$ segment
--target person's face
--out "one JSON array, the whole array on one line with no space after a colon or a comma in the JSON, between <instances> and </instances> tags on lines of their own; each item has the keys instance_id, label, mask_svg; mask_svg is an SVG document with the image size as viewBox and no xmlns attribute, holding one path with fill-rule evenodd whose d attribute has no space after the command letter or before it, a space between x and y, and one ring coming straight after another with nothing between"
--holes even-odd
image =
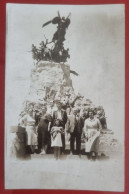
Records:
<instances>
[{"instance_id":1,"label":"person's face","mask_svg":"<svg viewBox=\"0 0 129 194\"><path fill-rule=\"evenodd\" d=\"M87 115L88 114L88 110L85 110L85 114Z\"/></svg>"},{"instance_id":2,"label":"person's face","mask_svg":"<svg viewBox=\"0 0 129 194\"><path fill-rule=\"evenodd\" d=\"M89 116L92 120L94 117L94 116L93 112L89 112Z\"/></svg>"},{"instance_id":3,"label":"person's face","mask_svg":"<svg viewBox=\"0 0 129 194\"><path fill-rule=\"evenodd\" d=\"M101 112L98 111L97 114L97 118L100 118L102 116Z\"/></svg>"},{"instance_id":4,"label":"person's face","mask_svg":"<svg viewBox=\"0 0 129 194\"><path fill-rule=\"evenodd\" d=\"M60 125L60 122L58 120L54 123L58 126Z\"/></svg>"},{"instance_id":5,"label":"person's face","mask_svg":"<svg viewBox=\"0 0 129 194\"><path fill-rule=\"evenodd\" d=\"M94 110L94 113L97 114L97 112L98 111Z\"/></svg>"},{"instance_id":6,"label":"person's face","mask_svg":"<svg viewBox=\"0 0 129 194\"><path fill-rule=\"evenodd\" d=\"M76 115L77 115L77 110L73 110L73 114Z\"/></svg>"},{"instance_id":7,"label":"person's face","mask_svg":"<svg viewBox=\"0 0 129 194\"><path fill-rule=\"evenodd\" d=\"M84 112L82 115L83 120L84 119L86 118L86 114Z\"/></svg>"}]
</instances>

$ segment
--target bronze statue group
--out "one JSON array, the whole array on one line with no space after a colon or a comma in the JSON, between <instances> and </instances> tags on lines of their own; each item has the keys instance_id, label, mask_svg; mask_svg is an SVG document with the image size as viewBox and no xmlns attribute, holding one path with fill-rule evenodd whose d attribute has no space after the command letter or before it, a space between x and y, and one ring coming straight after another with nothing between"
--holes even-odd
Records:
<instances>
[{"instance_id":1,"label":"bronze statue group","mask_svg":"<svg viewBox=\"0 0 129 194\"><path fill-rule=\"evenodd\" d=\"M55 25L57 25L57 30L54 34L52 40L49 42L47 38L45 36L46 41L42 41L40 44L40 46L38 49L33 43L32 46L32 51L31 49L33 59L37 61L38 62L42 60L45 61L52 61L60 63L61 62L67 62L67 59L70 58L69 51L68 47L67 49L64 48L64 44L66 31L70 23L70 19L69 18L71 14L70 14L65 18L60 16L59 12L58 11L58 16L49 21L42 25L44 26L41 27L44 27L49 24L51 23Z\"/></svg>"}]
</instances>

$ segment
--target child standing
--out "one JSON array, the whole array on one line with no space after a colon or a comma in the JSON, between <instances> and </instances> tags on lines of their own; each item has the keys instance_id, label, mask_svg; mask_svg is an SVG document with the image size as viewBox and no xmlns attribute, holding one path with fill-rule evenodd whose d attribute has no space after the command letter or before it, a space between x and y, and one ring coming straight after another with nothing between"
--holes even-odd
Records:
<instances>
[{"instance_id":1,"label":"child standing","mask_svg":"<svg viewBox=\"0 0 129 194\"><path fill-rule=\"evenodd\" d=\"M58 118L55 122L55 125L52 127L51 132L51 146L54 147L54 155L55 159L59 159L60 157L61 152L60 149L62 147L62 143L61 134L65 135L64 134L64 133L63 129L61 125L61 122Z\"/></svg>"}]
</instances>

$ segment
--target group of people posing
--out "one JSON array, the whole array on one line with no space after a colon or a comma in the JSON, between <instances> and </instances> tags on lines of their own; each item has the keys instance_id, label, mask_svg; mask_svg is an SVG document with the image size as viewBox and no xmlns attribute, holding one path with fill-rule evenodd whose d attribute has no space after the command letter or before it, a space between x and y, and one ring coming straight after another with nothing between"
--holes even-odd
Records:
<instances>
[{"instance_id":1,"label":"group of people posing","mask_svg":"<svg viewBox=\"0 0 129 194\"><path fill-rule=\"evenodd\" d=\"M61 154L65 154L66 152L65 147L66 149L66 144L70 143L70 155L75 154L81 155L82 136L84 141L83 145L85 145L85 151L90 159L94 159L96 158L99 145L99 137L102 129L107 129L106 119L104 113L104 111L100 110L94 111L94 108L87 108L83 110L79 110L76 106L72 107L70 111L65 110L62 106L62 103L58 100L55 105L53 101L50 101L48 107L43 107L42 112L39 113L38 109L32 105L28 108L27 112L22 115L19 120L19 126L26 128L26 145L30 147L32 153L35 153L36 149L40 150L40 154L46 154L49 148L54 148L54 155L55 159L59 159ZM74 148L76 144L76 149Z\"/></svg>"}]
</instances>

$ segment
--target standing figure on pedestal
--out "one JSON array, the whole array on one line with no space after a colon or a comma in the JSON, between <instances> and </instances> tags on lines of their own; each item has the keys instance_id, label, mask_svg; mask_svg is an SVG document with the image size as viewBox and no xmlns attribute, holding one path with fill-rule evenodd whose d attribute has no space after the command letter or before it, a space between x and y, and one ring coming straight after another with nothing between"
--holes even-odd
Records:
<instances>
[{"instance_id":1,"label":"standing figure on pedestal","mask_svg":"<svg viewBox=\"0 0 129 194\"><path fill-rule=\"evenodd\" d=\"M69 18L71 14L70 14L66 17L68 18L62 17L62 19L60 15L58 11L58 16L54 18L50 21L49 21L42 25L44 26L41 27L44 27L49 24L51 24L49 23L55 24L59 25L57 27L57 31L54 33L52 41L55 42L55 41L62 42L65 40L66 29L67 29L70 23L70 19Z\"/></svg>"},{"instance_id":2,"label":"standing figure on pedestal","mask_svg":"<svg viewBox=\"0 0 129 194\"><path fill-rule=\"evenodd\" d=\"M57 30L54 34L51 42L49 43L54 42L54 46L52 50L51 51L52 60L56 62L66 62L67 58L71 57L70 56L68 52L70 50L65 50L64 47L63 43L65 40L66 29L67 29L70 23L70 19L69 18L71 14L69 14L66 18L64 17L61 18L60 14L59 13L58 11L58 16L49 21L45 23L44 23L42 27L44 27L49 24L51 23L53 24L57 24Z\"/></svg>"}]
</instances>

